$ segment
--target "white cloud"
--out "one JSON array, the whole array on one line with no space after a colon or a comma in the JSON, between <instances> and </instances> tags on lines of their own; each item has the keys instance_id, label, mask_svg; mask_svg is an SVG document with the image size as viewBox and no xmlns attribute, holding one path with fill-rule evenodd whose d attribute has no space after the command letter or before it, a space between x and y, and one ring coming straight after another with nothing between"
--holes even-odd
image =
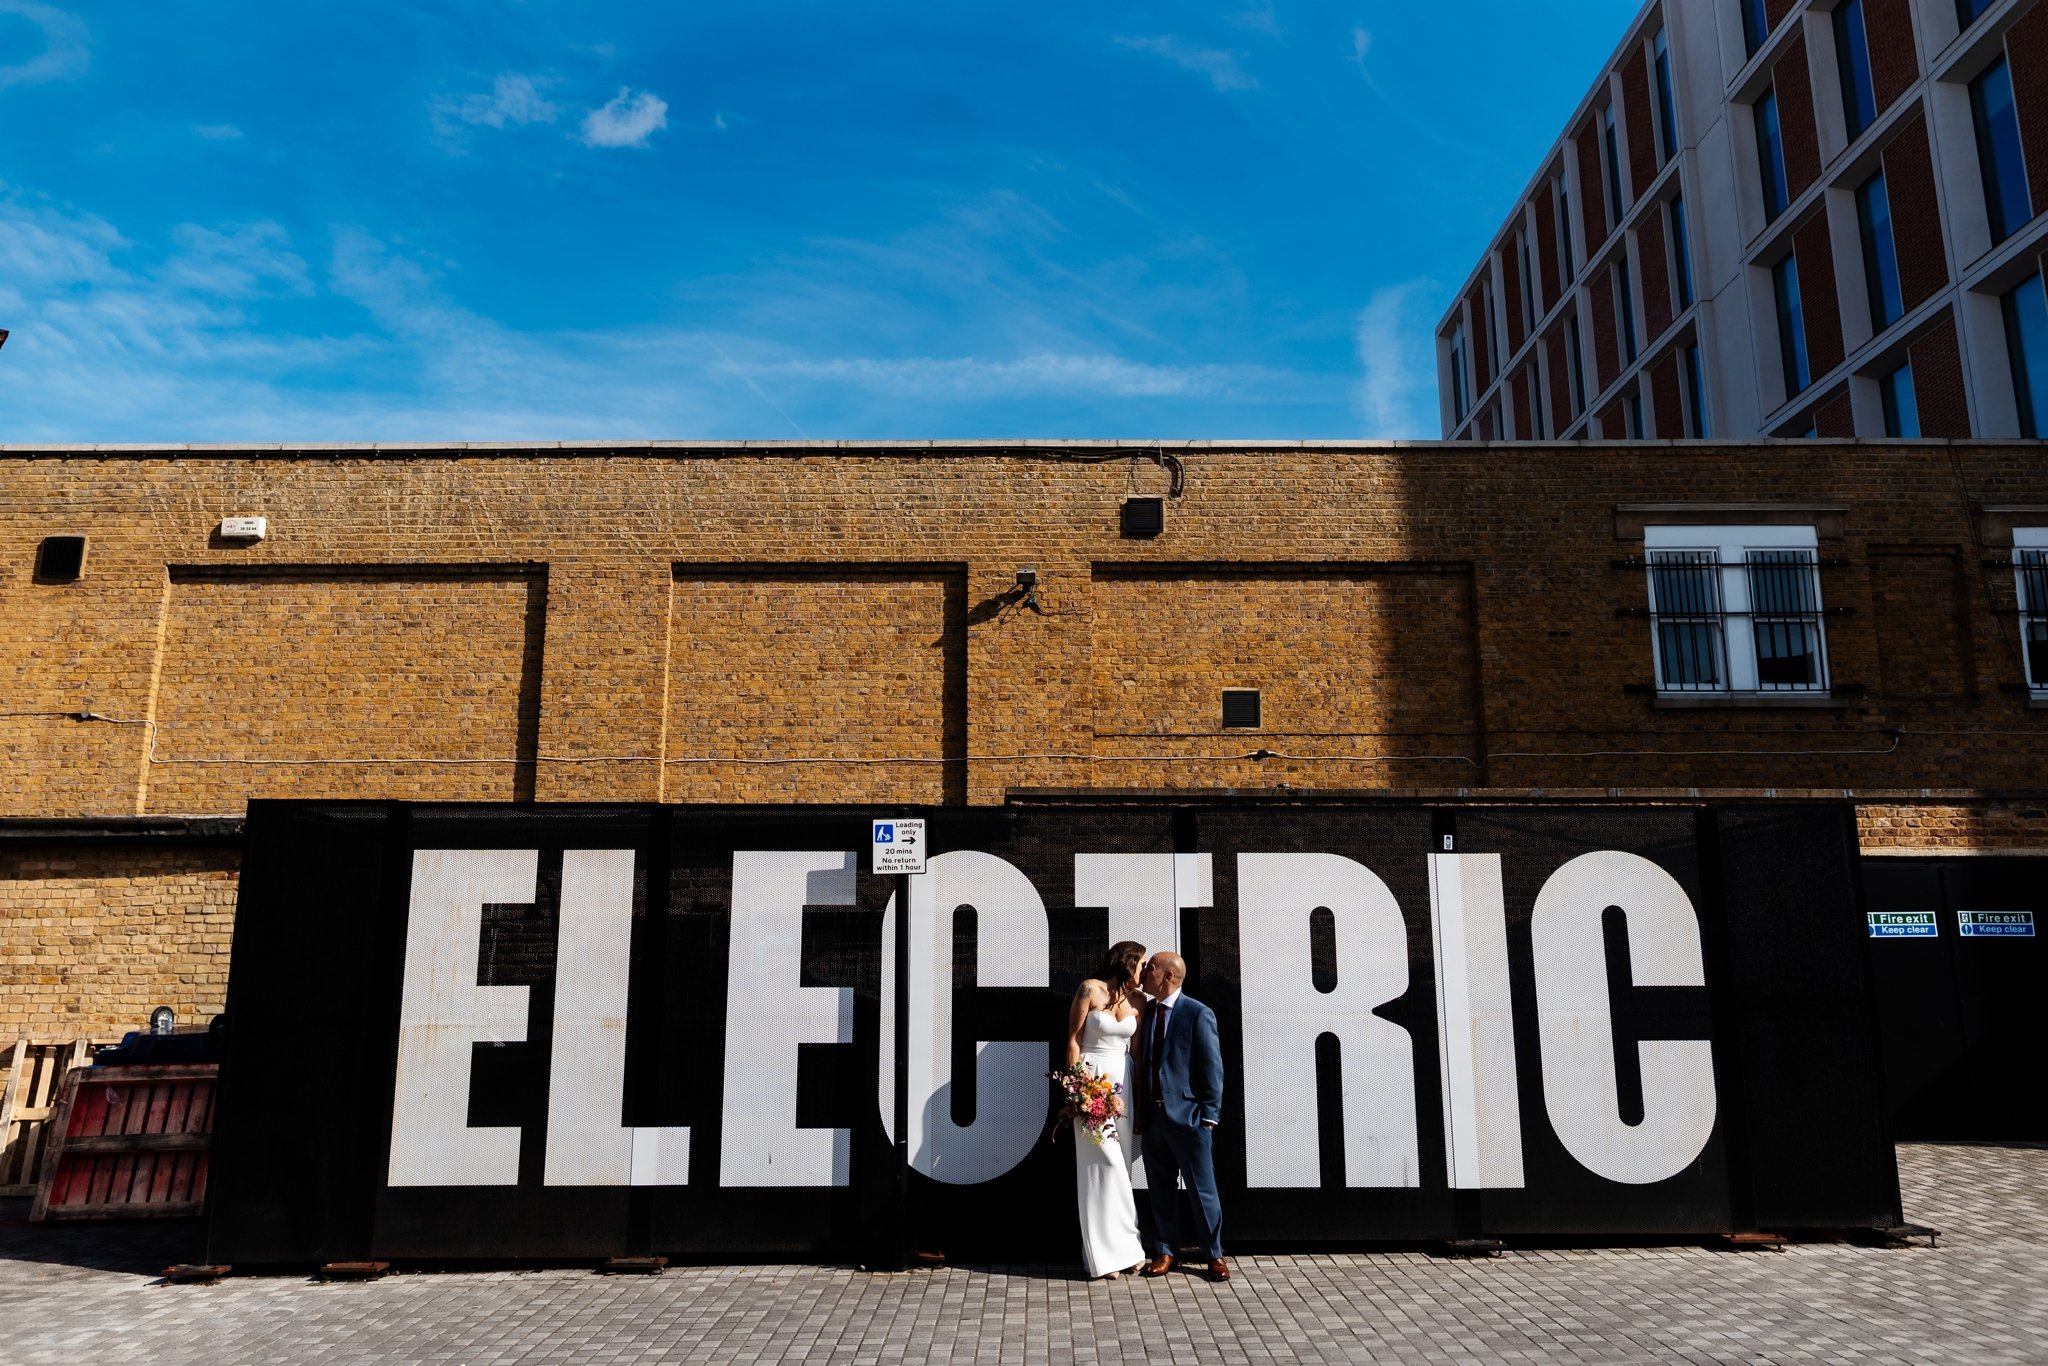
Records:
<instances>
[{"instance_id":1,"label":"white cloud","mask_svg":"<svg viewBox=\"0 0 2048 1366\"><path fill-rule=\"evenodd\" d=\"M0 66L0 88L58 80L82 75L90 65L89 31L83 20L57 7L34 0L0 0L0 15L14 15L40 28L43 50L23 62Z\"/></svg>"},{"instance_id":2,"label":"white cloud","mask_svg":"<svg viewBox=\"0 0 2048 1366\"><path fill-rule=\"evenodd\" d=\"M180 251L166 262L158 278L180 288L228 299L287 296L304 297L314 292L304 260L288 249L288 234L275 222L262 222L216 230L193 224L178 225L171 234Z\"/></svg>"},{"instance_id":3,"label":"white cloud","mask_svg":"<svg viewBox=\"0 0 2048 1366\"><path fill-rule=\"evenodd\" d=\"M1362 68L1371 46L1372 36L1370 31L1362 27L1354 27L1353 32L1353 51L1351 60Z\"/></svg>"},{"instance_id":4,"label":"white cloud","mask_svg":"<svg viewBox=\"0 0 2048 1366\"><path fill-rule=\"evenodd\" d=\"M1258 88L1259 82L1241 68L1239 61L1246 54L1225 50L1196 48L1171 35L1147 38L1119 36L1114 41L1128 48L1153 54L1185 69L1207 77L1217 91L1248 90Z\"/></svg>"},{"instance_id":5,"label":"white cloud","mask_svg":"<svg viewBox=\"0 0 2048 1366\"><path fill-rule=\"evenodd\" d=\"M1264 1L1248 9L1228 16L1229 22L1238 27L1262 33L1277 38L1282 34L1273 0Z\"/></svg>"},{"instance_id":6,"label":"white cloud","mask_svg":"<svg viewBox=\"0 0 2048 1366\"><path fill-rule=\"evenodd\" d=\"M651 134L667 127L667 103L649 90L634 94L628 87L621 87L615 97L603 106L587 112L581 123L581 140L591 147L626 147L645 146Z\"/></svg>"},{"instance_id":7,"label":"white cloud","mask_svg":"<svg viewBox=\"0 0 2048 1366\"><path fill-rule=\"evenodd\" d=\"M1272 401L1301 393L1301 378L1265 367L1220 365L1166 366L1139 363L1109 354L1044 353L1005 361L972 357L846 358L787 360L731 365L737 372L757 376L843 384L896 398L963 399L1051 394L1141 398L1249 398Z\"/></svg>"},{"instance_id":8,"label":"white cloud","mask_svg":"<svg viewBox=\"0 0 2048 1366\"><path fill-rule=\"evenodd\" d=\"M429 105L436 140L450 151L460 151L467 145L469 129L479 127L495 129L552 122L558 117L559 109L540 92L544 82L527 74L508 72L495 76L490 92L475 92L460 96L445 95L434 98Z\"/></svg>"},{"instance_id":9,"label":"white cloud","mask_svg":"<svg viewBox=\"0 0 2048 1366\"><path fill-rule=\"evenodd\" d=\"M492 91L488 94L469 94L455 106L455 115L467 123L494 128L516 125L552 122L558 114L557 107L542 96L535 77L518 73L503 73L494 78Z\"/></svg>"},{"instance_id":10,"label":"white cloud","mask_svg":"<svg viewBox=\"0 0 2048 1366\"><path fill-rule=\"evenodd\" d=\"M1376 290L1356 318L1355 338L1360 375L1354 394L1354 408L1364 427L1363 435L1372 439L1436 439L1440 434L1435 367L1434 318L1425 311L1436 286L1429 280L1416 279Z\"/></svg>"},{"instance_id":11,"label":"white cloud","mask_svg":"<svg viewBox=\"0 0 2048 1366\"><path fill-rule=\"evenodd\" d=\"M243 130L232 124L201 124L194 127L193 131L203 139L211 141L227 141L240 140L245 136Z\"/></svg>"}]
</instances>

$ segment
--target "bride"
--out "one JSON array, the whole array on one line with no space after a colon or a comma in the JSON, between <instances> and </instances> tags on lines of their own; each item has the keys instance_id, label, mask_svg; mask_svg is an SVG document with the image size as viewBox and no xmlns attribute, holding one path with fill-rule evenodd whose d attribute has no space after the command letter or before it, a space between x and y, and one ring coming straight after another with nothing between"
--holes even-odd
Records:
<instances>
[{"instance_id":1,"label":"bride","mask_svg":"<svg viewBox=\"0 0 2048 1366\"><path fill-rule=\"evenodd\" d=\"M1126 940L1109 948L1100 978L1082 981L1072 1003L1067 1051L1067 1066L1081 1064L1124 1087L1125 1115L1098 1145L1075 1127L1076 1187L1085 1262L1090 1278L1108 1278L1136 1269L1146 1260L1139 1234L1129 1167L1124 1154L1123 1139L1131 1136L1137 1101L1126 1082L1129 1047L1137 1031L1142 999L1137 980L1146 954L1143 946Z\"/></svg>"}]
</instances>

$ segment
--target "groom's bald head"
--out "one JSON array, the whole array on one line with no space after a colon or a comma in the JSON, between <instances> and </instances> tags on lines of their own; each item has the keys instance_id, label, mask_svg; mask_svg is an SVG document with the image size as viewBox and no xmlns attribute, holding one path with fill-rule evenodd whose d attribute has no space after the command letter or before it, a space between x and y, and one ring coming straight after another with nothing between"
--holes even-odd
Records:
<instances>
[{"instance_id":1,"label":"groom's bald head","mask_svg":"<svg viewBox=\"0 0 2048 1366\"><path fill-rule=\"evenodd\" d=\"M1169 996L1180 987L1186 976L1186 963L1178 953L1163 950L1153 954L1147 965L1151 983L1145 987L1155 997Z\"/></svg>"}]
</instances>

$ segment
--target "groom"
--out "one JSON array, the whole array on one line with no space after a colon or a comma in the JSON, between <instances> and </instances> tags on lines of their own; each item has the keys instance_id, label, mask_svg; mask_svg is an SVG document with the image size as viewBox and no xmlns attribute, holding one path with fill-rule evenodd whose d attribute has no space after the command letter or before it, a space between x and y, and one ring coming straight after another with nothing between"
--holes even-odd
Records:
<instances>
[{"instance_id":1,"label":"groom","mask_svg":"<svg viewBox=\"0 0 2048 1366\"><path fill-rule=\"evenodd\" d=\"M1187 966L1178 954L1162 951L1151 956L1141 972L1140 985L1151 998L1139 1027L1140 1136L1154 1225L1153 1255L1142 1274L1155 1277L1170 1271L1181 1248L1178 1177L1196 1198L1199 1240L1209 1259L1209 1278L1220 1283L1231 1278L1220 1240L1221 1211L1212 1158L1212 1133L1220 1118L1224 1073L1216 1016L1207 1006L1180 992Z\"/></svg>"}]
</instances>

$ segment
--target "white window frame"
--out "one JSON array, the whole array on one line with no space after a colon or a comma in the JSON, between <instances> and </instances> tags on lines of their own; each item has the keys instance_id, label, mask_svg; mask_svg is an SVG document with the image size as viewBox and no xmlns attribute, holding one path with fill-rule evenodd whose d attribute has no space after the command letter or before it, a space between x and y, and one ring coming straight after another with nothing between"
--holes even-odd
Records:
<instances>
[{"instance_id":1,"label":"white window frame","mask_svg":"<svg viewBox=\"0 0 2048 1366\"><path fill-rule=\"evenodd\" d=\"M2031 697L2037 701L2048 702L2048 680L2035 681L2029 668L2028 631L2034 621L2048 618L2048 600L2030 601L2027 589L2028 574L2021 562L2026 551L2038 551L2043 558L2048 558L2048 527L2017 527L2013 534L2015 587L2020 614L2019 621L2022 675L2028 682ZM2048 594L2037 593L2035 597L2048 599Z\"/></svg>"},{"instance_id":2,"label":"white window frame","mask_svg":"<svg viewBox=\"0 0 2048 1366\"><path fill-rule=\"evenodd\" d=\"M1811 526L1654 525L1645 527L1646 596L1650 606L1651 655L1660 697L1692 699L1737 698L1797 699L1829 697L1831 685L1824 617L1815 623L1819 634L1819 679L1809 687L1765 686L1760 679L1755 630L1749 618L1752 607L1746 552L1757 550L1804 550L1814 554L1813 589L1815 605L1825 612L1819 584L1817 530ZM1718 564L1720 673L1720 686L1680 685L1667 681L1658 630L1659 622L1654 557L1664 551L1708 552Z\"/></svg>"}]
</instances>

